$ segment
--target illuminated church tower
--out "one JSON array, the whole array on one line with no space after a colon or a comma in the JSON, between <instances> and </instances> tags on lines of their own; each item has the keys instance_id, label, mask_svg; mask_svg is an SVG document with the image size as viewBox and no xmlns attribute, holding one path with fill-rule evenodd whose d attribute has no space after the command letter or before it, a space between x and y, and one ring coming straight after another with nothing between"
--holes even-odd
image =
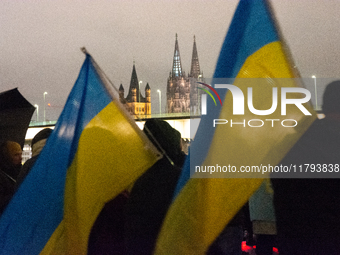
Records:
<instances>
[{"instance_id":1,"label":"illuminated church tower","mask_svg":"<svg viewBox=\"0 0 340 255\"><path fill-rule=\"evenodd\" d=\"M193 53L192 51L191 71L187 77L185 73L182 69L182 67L178 43L177 34L176 35L175 46L172 71L169 75L167 82L167 113L184 113L199 114L200 107L199 102L200 102L199 97L200 94L197 88L198 84L195 82L203 80L203 75L200 71L196 44L195 37L194 38Z\"/></svg>"},{"instance_id":2,"label":"illuminated church tower","mask_svg":"<svg viewBox=\"0 0 340 255\"><path fill-rule=\"evenodd\" d=\"M119 98L121 103L124 104L128 111L133 115L151 115L151 90L148 82L145 88L145 97L143 97L140 91L139 83L135 67L135 64L133 64L133 68L131 78L129 90L128 94L126 98L124 98L124 89L121 83L119 90Z\"/></svg>"}]
</instances>

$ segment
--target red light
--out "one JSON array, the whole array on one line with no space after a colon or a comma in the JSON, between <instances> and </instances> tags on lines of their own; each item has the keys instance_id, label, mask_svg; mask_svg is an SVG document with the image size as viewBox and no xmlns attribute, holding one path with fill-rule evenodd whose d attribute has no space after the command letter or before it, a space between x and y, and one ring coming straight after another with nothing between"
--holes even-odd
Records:
<instances>
[{"instance_id":1,"label":"red light","mask_svg":"<svg viewBox=\"0 0 340 255\"><path fill-rule=\"evenodd\" d=\"M242 251L245 252L249 253L253 248L251 246L247 246L246 243L246 241L243 241L241 245Z\"/></svg>"},{"instance_id":2,"label":"red light","mask_svg":"<svg viewBox=\"0 0 340 255\"><path fill-rule=\"evenodd\" d=\"M241 245L242 250L243 252L250 253L251 251L256 249L256 248L255 244L253 247L246 245L246 241L243 241ZM279 252L277 248L275 247L273 247L273 251L275 254L279 254Z\"/></svg>"}]
</instances>

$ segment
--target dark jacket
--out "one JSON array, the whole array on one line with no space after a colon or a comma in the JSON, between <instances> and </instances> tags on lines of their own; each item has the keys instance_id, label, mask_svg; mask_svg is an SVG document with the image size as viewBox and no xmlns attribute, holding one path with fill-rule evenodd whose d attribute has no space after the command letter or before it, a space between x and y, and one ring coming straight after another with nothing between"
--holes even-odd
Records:
<instances>
[{"instance_id":1,"label":"dark jacket","mask_svg":"<svg viewBox=\"0 0 340 255\"><path fill-rule=\"evenodd\" d=\"M163 220L171 203L173 197L173 193L180 175L181 171L179 167L171 165L169 161L165 158L162 158L153 165L134 185L129 198L126 211L126 219L125 232L128 254L152 254L158 234L162 225Z\"/></svg>"},{"instance_id":2,"label":"dark jacket","mask_svg":"<svg viewBox=\"0 0 340 255\"><path fill-rule=\"evenodd\" d=\"M35 156L34 156L26 161L22 167L22 168L18 175L17 179L16 188L18 188L21 184L32 168L38 158L39 154Z\"/></svg>"},{"instance_id":3,"label":"dark jacket","mask_svg":"<svg viewBox=\"0 0 340 255\"><path fill-rule=\"evenodd\" d=\"M340 248L339 242L340 238L340 219L339 215L340 207L340 171L337 178L326 178L322 179L310 178L299 179L293 178L289 179L275 178L271 179L274 190L274 204L277 223L278 238L283 244L281 254L340 254L331 250ZM332 120L326 118L321 120L316 120L285 157L280 164L290 166L290 164L298 166L306 164L324 164L328 167L332 166L339 167L340 161L340 121ZM294 247L294 251L284 251L288 247ZM309 248L315 253L307 253ZM310 177L314 173L309 173Z\"/></svg>"},{"instance_id":4,"label":"dark jacket","mask_svg":"<svg viewBox=\"0 0 340 255\"><path fill-rule=\"evenodd\" d=\"M128 197L128 192L124 191L106 204L98 216L93 226L89 237L88 248L88 255L126 255L126 250L124 240L125 208Z\"/></svg>"},{"instance_id":5,"label":"dark jacket","mask_svg":"<svg viewBox=\"0 0 340 255\"><path fill-rule=\"evenodd\" d=\"M164 121L158 120L148 120L145 124L144 131L157 148L165 153L162 159L159 160L138 179L132 189L127 203L126 214L125 235L127 254L152 254L161 226L173 198L173 193L178 181L185 158L185 154L181 150L181 134Z\"/></svg>"},{"instance_id":6,"label":"dark jacket","mask_svg":"<svg viewBox=\"0 0 340 255\"><path fill-rule=\"evenodd\" d=\"M4 153L3 152L0 156L0 214L2 214L15 192L16 184L16 180L19 173L21 169L21 164L16 166L11 163L8 158L8 157L9 156Z\"/></svg>"},{"instance_id":7,"label":"dark jacket","mask_svg":"<svg viewBox=\"0 0 340 255\"><path fill-rule=\"evenodd\" d=\"M0 170L0 215L1 215L11 199L15 192L16 183L14 178L7 173L1 169Z\"/></svg>"}]
</instances>

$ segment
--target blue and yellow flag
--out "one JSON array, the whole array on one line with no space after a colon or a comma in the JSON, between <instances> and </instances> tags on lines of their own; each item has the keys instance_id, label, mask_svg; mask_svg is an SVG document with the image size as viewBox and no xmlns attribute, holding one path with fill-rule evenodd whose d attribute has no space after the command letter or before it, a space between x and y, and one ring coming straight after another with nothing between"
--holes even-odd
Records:
<instances>
[{"instance_id":1,"label":"blue and yellow flag","mask_svg":"<svg viewBox=\"0 0 340 255\"><path fill-rule=\"evenodd\" d=\"M300 109L291 105L287 111L287 115L282 116L279 108L269 116L258 116L247 110L241 115L233 115L233 94L227 89L217 91L223 100L223 105L214 105L212 100L208 101L208 113L202 117L194 140L190 149L190 160L186 161L173 202L169 209L158 238L155 254L205 254L209 247L233 217L260 185L264 178L268 178L269 174L264 174L258 178L232 178L232 173L226 178L203 178L207 177L222 176L208 173L201 178L195 169L208 169L203 167L214 166L216 172L218 165L228 170L229 165L238 171L246 166L251 167L276 166L293 145L306 130L316 117L310 105L304 105L312 115L307 117ZM244 95L248 94L247 88L252 86L256 77L261 84L254 85L253 100L256 104L256 109L269 109L272 102L272 88L291 87L296 87L295 74L276 26L268 4L265 0L241 0L237 8L221 50L214 75L213 83L218 84L220 79L233 79L233 85L241 89ZM296 121L293 126L297 123L296 127L282 127L282 118ZM213 126L214 119L228 120L227 124Z\"/></svg>"},{"instance_id":2,"label":"blue and yellow flag","mask_svg":"<svg viewBox=\"0 0 340 255\"><path fill-rule=\"evenodd\" d=\"M111 97L110 88L91 56L87 54L79 75L52 134L31 171L13 198L0 220L0 254L86 254L89 234L92 226L105 203L112 199L132 183L157 160L157 152L131 118L115 98Z\"/></svg>"}]
</instances>

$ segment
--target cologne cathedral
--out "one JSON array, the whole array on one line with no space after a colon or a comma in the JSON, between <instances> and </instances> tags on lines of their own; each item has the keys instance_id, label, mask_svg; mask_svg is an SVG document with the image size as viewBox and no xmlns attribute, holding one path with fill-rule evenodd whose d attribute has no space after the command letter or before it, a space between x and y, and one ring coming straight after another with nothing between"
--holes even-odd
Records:
<instances>
[{"instance_id":1,"label":"cologne cathedral","mask_svg":"<svg viewBox=\"0 0 340 255\"><path fill-rule=\"evenodd\" d=\"M132 73L129 90L128 94L126 98L124 98L124 89L121 83L119 90L119 98L120 102L124 105L130 114L135 115L151 115L151 91L148 82L145 88L145 97L143 97L140 91L139 81L138 80L135 65L134 63Z\"/></svg>"},{"instance_id":2,"label":"cologne cathedral","mask_svg":"<svg viewBox=\"0 0 340 255\"><path fill-rule=\"evenodd\" d=\"M196 88L202 86L196 82L198 81L203 82L203 73L200 72L200 68L199 63L195 38L194 39L192 55L191 68L190 72L187 76L182 69L182 67L177 37L177 33L176 35L175 48L174 53L172 70L167 81L167 113L186 113L196 115L200 114L200 100L201 90Z\"/></svg>"}]
</instances>

